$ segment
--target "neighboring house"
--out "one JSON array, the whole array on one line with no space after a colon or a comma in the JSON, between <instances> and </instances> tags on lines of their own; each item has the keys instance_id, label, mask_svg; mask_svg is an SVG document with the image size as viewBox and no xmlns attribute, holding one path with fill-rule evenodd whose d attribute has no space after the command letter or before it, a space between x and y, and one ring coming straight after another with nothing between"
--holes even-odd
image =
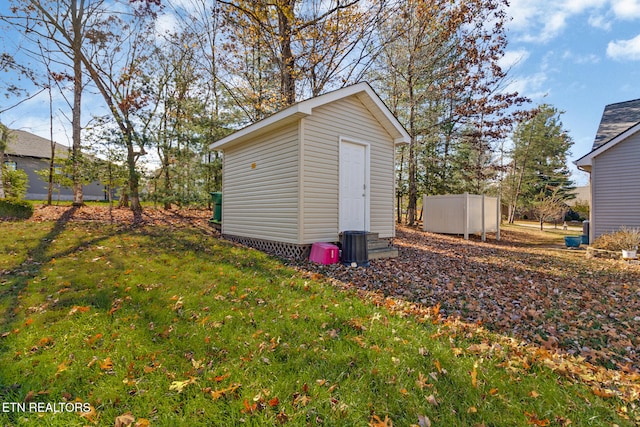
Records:
<instances>
[{"instance_id":1,"label":"neighboring house","mask_svg":"<svg viewBox=\"0 0 640 427\"><path fill-rule=\"evenodd\" d=\"M582 186L576 187L573 193L575 194L575 198L566 201L566 204L571 207L575 206L577 204L581 203L585 203L590 206L591 204L591 189L589 184L585 185L587 186Z\"/></svg>"},{"instance_id":2,"label":"neighboring house","mask_svg":"<svg viewBox=\"0 0 640 427\"><path fill-rule=\"evenodd\" d=\"M604 110L593 146L592 151L575 162L579 168L590 173L591 200L590 223L590 241L605 233L616 231L621 227L640 227L640 99L608 105Z\"/></svg>"},{"instance_id":3,"label":"neighboring house","mask_svg":"<svg viewBox=\"0 0 640 427\"><path fill-rule=\"evenodd\" d=\"M51 156L51 144L49 140L22 130L11 130L10 137L3 161L7 168L24 170L28 177L28 188L25 198L31 200L46 200L48 193L48 182L35 172L48 169ZM84 200L105 200L105 186L95 182L83 187ZM59 186L54 184L53 200L73 200L73 193L71 189ZM69 148L55 142L56 147L55 152L57 157L64 158L68 157Z\"/></svg>"},{"instance_id":4,"label":"neighboring house","mask_svg":"<svg viewBox=\"0 0 640 427\"><path fill-rule=\"evenodd\" d=\"M377 233L379 238L389 240L395 236L394 204L395 188L394 166L396 145L410 142L410 136L367 83L360 83L295 104L284 110L218 141L210 148L224 151L223 166L222 234L233 240L291 257L304 257L313 242L338 242L340 233L348 229Z\"/></svg>"}]
</instances>

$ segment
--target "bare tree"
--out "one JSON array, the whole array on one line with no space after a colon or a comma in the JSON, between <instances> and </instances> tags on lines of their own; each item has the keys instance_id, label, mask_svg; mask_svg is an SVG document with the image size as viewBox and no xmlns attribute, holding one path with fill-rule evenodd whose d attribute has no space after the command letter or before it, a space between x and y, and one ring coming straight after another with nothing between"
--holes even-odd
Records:
<instances>
[{"instance_id":1,"label":"bare tree","mask_svg":"<svg viewBox=\"0 0 640 427\"><path fill-rule=\"evenodd\" d=\"M72 77L73 85L73 99L71 103L72 152L73 205L79 206L84 204L80 164L81 152L81 108L83 88L83 67L87 36L92 32L95 21L104 11L104 0L11 0L13 15L3 16L4 20L20 30L24 37L31 42L32 47L25 50L32 55L41 58L43 62L53 61Z\"/></svg>"},{"instance_id":2,"label":"bare tree","mask_svg":"<svg viewBox=\"0 0 640 427\"><path fill-rule=\"evenodd\" d=\"M257 48L261 51L259 71L263 71L265 66L275 65L275 70L269 70L279 82L279 89L277 103L280 107L294 104L300 94L315 96L325 91L328 85L335 84L339 87L358 79L371 56L371 50L367 50L373 36L369 30L373 21L377 18L383 1L361 6L359 0L341 1L334 0L328 1L317 0L303 1L296 0L256 1L252 0L232 1L217 0L219 4L223 5L230 25L227 29L235 40L244 42L245 46L230 45L237 55L244 55L240 49L247 48L251 51Z\"/></svg>"},{"instance_id":3,"label":"bare tree","mask_svg":"<svg viewBox=\"0 0 640 427\"><path fill-rule=\"evenodd\" d=\"M74 182L74 204L83 204L80 174L81 136L81 106L83 86L83 76L87 75L92 84L102 96L114 120L122 133L123 142L127 150L127 161L129 173L129 195L136 220L140 219L141 207L139 197L139 174L136 167L139 156L145 154L143 130L139 129L139 112L145 105L143 65L150 56L153 42L149 40L151 29L149 17L153 17L152 9L158 1L134 1L122 3L116 8L117 3L100 0L12 0L14 16L4 18L35 41L43 39L49 41L53 47L51 53L59 65L72 70L74 88L73 92L72 115Z\"/></svg>"}]
</instances>

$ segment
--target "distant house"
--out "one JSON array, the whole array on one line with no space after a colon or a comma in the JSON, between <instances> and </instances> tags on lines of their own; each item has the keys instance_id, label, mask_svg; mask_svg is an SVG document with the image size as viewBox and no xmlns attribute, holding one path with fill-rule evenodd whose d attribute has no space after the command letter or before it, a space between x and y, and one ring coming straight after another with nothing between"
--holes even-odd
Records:
<instances>
[{"instance_id":1,"label":"distant house","mask_svg":"<svg viewBox=\"0 0 640 427\"><path fill-rule=\"evenodd\" d=\"M629 101L607 105L604 110L594 143L591 151L575 162L579 168L590 173L591 202L590 227L590 241L603 234L618 230L621 226L640 227L640 99Z\"/></svg>"},{"instance_id":2,"label":"distant house","mask_svg":"<svg viewBox=\"0 0 640 427\"><path fill-rule=\"evenodd\" d=\"M17 169L24 170L28 177L28 190L25 198L31 200L46 200L48 192L48 182L35 172L35 171L48 169L51 156L51 142L46 139L22 130L11 130L11 135L3 161L6 167L13 170ZM105 200L105 187L95 182L83 187L84 200ZM73 200L73 193L71 189L55 185L53 200ZM55 142L55 155L62 159L68 156L69 148Z\"/></svg>"},{"instance_id":3,"label":"distant house","mask_svg":"<svg viewBox=\"0 0 640 427\"><path fill-rule=\"evenodd\" d=\"M395 185L394 168L396 145L409 142L409 135L368 84L360 83L295 104L278 113L213 143L210 148L224 151L223 168L222 233L227 237L261 249L267 249L291 257L302 257L313 242L339 242L340 233L347 230L375 232L380 239L392 239L395 235L394 206Z\"/></svg>"}]
</instances>

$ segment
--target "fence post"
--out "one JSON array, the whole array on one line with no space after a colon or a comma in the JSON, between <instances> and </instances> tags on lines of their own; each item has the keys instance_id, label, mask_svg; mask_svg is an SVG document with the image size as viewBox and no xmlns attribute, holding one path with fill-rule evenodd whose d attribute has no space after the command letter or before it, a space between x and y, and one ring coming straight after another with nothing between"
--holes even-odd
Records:
<instances>
[{"instance_id":1,"label":"fence post","mask_svg":"<svg viewBox=\"0 0 640 427\"><path fill-rule=\"evenodd\" d=\"M469 239L469 195L466 191L464 194L465 200L464 198L463 219L463 227L464 239L467 240Z\"/></svg>"},{"instance_id":2,"label":"fence post","mask_svg":"<svg viewBox=\"0 0 640 427\"><path fill-rule=\"evenodd\" d=\"M496 219L496 240L500 241L500 235L501 215L501 199L499 194L496 199L497 207L496 205L497 210Z\"/></svg>"},{"instance_id":3,"label":"fence post","mask_svg":"<svg viewBox=\"0 0 640 427\"><path fill-rule=\"evenodd\" d=\"M486 234L485 213L485 194L482 194L481 205L481 211L482 219L481 217L482 231L482 235L481 239L484 243L486 240Z\"/></svg>"}]
</instances>

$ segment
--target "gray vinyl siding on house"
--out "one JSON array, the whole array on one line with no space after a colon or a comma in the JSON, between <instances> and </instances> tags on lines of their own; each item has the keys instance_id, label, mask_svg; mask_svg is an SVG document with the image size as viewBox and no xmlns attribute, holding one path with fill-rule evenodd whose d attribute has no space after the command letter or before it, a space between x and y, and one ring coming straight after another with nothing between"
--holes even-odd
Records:
<instances>
[{"instance_id":1,"label":"gray vinyl siding on house","mask_svg":"<svg viewBox=\"0 0 640 427\"><path fill-rule=\"evenodd\" d=\"M395 232L393 204L394 192L393 162L394 158L394 143L391 137L363 104L355 95L314 109L314 114L302 120L303 149L302 164L303 175L302 196L302 204L304 211L304 218L302 226L302 243L311 243L319 241L332 241L337 239L339 224L339 178L339 142L341 138L370 144L370 231L379 233L380 237L393 237Z\"/></svg>"},{"instance_id":2,"label":"gray vinyl siding on house","mask_svg":"<svg viewBox=\"0 0 640 427\"><path fill-rule=\"evenodd\" d=\"M226 234L289 243L298 243L298 178L299 174L298 161L298 129L295 123L252 141L248 141L225 151L224 158L224 179L222 209L223 213L222 232Z\"/></svg>"},{"instance_id":3,"label":"gray vinyl siding on house","mask_svg":"<svg viewBox=\"0 0 640 427\"><path fill-rule=\"evenodd\" d=\"M622 225L629 227L640 227L640 179L640 133L636 134L594 157L593 162L591 181L592 189L592 198L593 238L597 237L605 233L618 230Z\"/></svg>"}]
</instances>

